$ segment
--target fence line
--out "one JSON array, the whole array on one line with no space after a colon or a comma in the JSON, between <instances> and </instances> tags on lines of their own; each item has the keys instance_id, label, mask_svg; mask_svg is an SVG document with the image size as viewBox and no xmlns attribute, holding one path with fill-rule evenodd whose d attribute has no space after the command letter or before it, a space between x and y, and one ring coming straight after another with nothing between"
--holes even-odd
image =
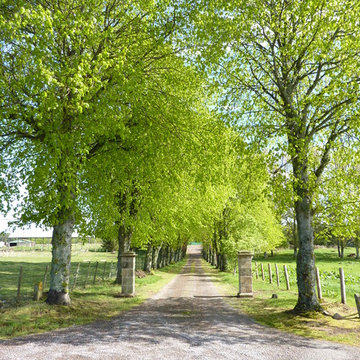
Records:
<instances>
[{"instance_id":1,"label":"fence line","mask_svg":"<svg viewBox=\"0 0 360 360\"><path fill-rule=\"evenodd\" d=\"M341 302L346 305L346 279L345 274L343 268L339 268L339 283ZM323 299L321 279L319 268L315 267L315 274L317 290L317 294L319 299ZM290 290L290 278L287 265L283 265L285 282L286 284L286 290ZM277 283L277 287L280 288L280 277L278 269L278 264L275 264L276 277ZM358 309L359 315L360 318L360 296L357 294L355 294L355 302ZM272 284L272 268L270 263L268 263L268 273L269 283ZM258 268L259 266L257 262L255 262L255 271L252 272L254 277L254 274L257 280L258 278ZM265 280L264 265L260 262L260 266L262 278L263 282Z\"/></svg>"},{"instance_id":2,"label":"fence line","mask_svg":"<svg viewBox=\"0 0 360 360\"><path fill-rule=\"evenodd\" d=\"M30 272L27 266L21 266L14 270L18 272L15 275L12 267L10 273L10 282L2 276L0 284L0 308L5 307L9 307L23 303L36 298L41 298L43 294L46 295L49 270L49 264L45 264L33 263ZM108 262L106 259L100 266L99 261L93 262L88 260L80 262L72 263L69 284L69 289L85 288L91 284L92 285L102 282L111 282L116 278L117 272L117 267L115 261ZM143 270L145 265L145 254L139 253L136 258L136 270ZM172 262L177 262L182 260L186 252L178 252L173 257ZM12 285L17 281L17 287Z\"/></svg>"}]
</instances>

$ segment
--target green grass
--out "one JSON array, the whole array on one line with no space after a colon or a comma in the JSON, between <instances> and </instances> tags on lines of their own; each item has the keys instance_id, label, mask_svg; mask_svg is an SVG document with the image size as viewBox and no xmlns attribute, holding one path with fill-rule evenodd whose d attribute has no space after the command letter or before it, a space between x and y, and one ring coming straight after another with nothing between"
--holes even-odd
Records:
<instances>
[{"instance_id":1,"label":"green grass","mask_svg":"<svg viewBox=\"0 0 360 360\"><path fill-rule=\"evenodd\" d=\"M18 251L14 252L0 253L0 298L4 303L5 307L14 306L16 298L20 266L24 269L21 284L20 305L31 301L33 293L34 284L42 280L43 282L46 266L48 267L47 281L44 288L47 291L50 276L49 274L51 258L51 253L47 251L41 252L22 252ZM104 263L107 262L106 275L105 277L108 278L110 270L110 262L116 263L116 254L86 251L75 251L72 257L70 284L71 289L74 282L76 269L80 262L79 275L77 281L77 286L83 286L85 281L89 261L91 263L89 273L88 284L93 282L93 277L95 270L96 262L99 262L97 274L97 279L100 280L104 274ZM113 266L112 277L115 275L115 264Z\"/></svg>"},{"instance_id":2,"label":"green grass","mask_svg":"<svg viewBox=\"0 0 360 360\"><path fill-rule=\"evenodd\" d=\"M68 326L84 324L97 320L107 320L130 308L139 304L158 291L180 271L184 264L185 260L156 271L143 278L136 278L136 298L118 298L115 296L121 292L121 287L114 284L116 254L92 252L73 254L72 275L76 270L77 264L80 263L80 274L76 287L71 292L71 306L48 306L44 301L36 302L31 300L34 283L43 279L45 267L49 262L49 256L46 252L22 254L18 252L14 254L0 257L1 298L9 299L7 305L0 310L0 340L35 333L39 333ZM18 307L13 306L16 293L18 270L23 265L23 280L21 300ZM83 287L86 276L88 261L91 261L90 274L86 288ZM95 261L99 261L97 280L93 285ZM112 279L108 278L111 260L114 262ZM107 264L105 280L102 279L105 260ZM69 286L73 286L73 276Z\"/></svg>"},{"instance_id":3,"label":"green grass","mask_svg":"<svg viewBox=\"0 0 360 360\"><path fill-rule=\"evenodd\" d=\"M310 313L303 316L294 316L288 311L293 309L297 300L297 292L295 272L295 263L292 257L292 252L286 250L275 254L273 258L264 259L260 257L255 257L260 269L260 263L264 263L265 281L261 281L261 274L259 270L259 279L253 278L254 299L239 299L235 297L226 298L230 305L249 315L260 323L272 327L285 331L308 337L334 341L359 346L360 340L360 320L354 304L353 295L350 291L360 292L360 281L351 290L348 289L348 305L340 304L340 290L337 280L329 277L323 284L323 294L327 285L334 291L327 291L332 296L325 296L321 305L332 314L338 313L344 316L344 320L335 320L330 317L315 313ZM352 258L338 259L333 249L316 249L317 266L324 272L336 272L339 266L343 266L346 276L357 277L360 273L360 261ZM238 291L238 276L228 272L220 272L203 261L203 266L211 275L213 280L218 286L220 291L225 295L236 295ZM290 266L291 284L291 290L287 291L283 274L281 275L280 289L277 288L274 267L275 263ZM267 263L272 263L273 279L273 284L269 283ZM273 293L278 294L278 299L271 299ZM283 268L279 266L280 274ZM255 273L253 262L253 274Z\"/></svg>"},{"instance_id":4,"label":"green grass","mask_svg":"<svg viewBox=\"0 0 360 360\"><path fill-rule=\"evenodd\" d=\"M0 300L5 307L14 306L16 301L18 282L20 267L24 269L21 283L20 302L22 304L30 302L33 295L34 284L44 280L44 276L47 265L48 269L46 283L43 290L48 290L50 274L51 252L46 250L42 251L24 251L11 249L11 251L0 251ZM70 290L74 286L76 270L80 262L80 266L78 276L76 282L76 287L83 287L86 281L87 285L93 284L94 275L96 268L96 262L99 262L97 271L96 284L103 279L115 279L116 271L117 254L97 251L100 245L92 244L83 245L79 244L73 244L72 249L72 258L70 282ZM144 257L142 254L136 257L136 269L142 269L144 264ZM89 275L87 279L87 277L89 263L90 261Z\"/></svg>"},{"instance_id":5,"label":"green grass","mask_svg":"<svg viewBox=\"0 0 360 360\"><path fill-rule=\"evenodd\" d=\"M347 299L347 304L351 306L355 306L354 293L360 293L360 260L348 257L349 254L355 254L355 248L346 248L344 260L338 257L337 249L331 248L320 248L315 250L316 265L319 269L322 288L322 294L326 301L341 301L340 290L339 268L342 267L344 269ZM266 281L269 281L268 270L268 262L272 265L273 280L276 284L275 271L275 264L278 264L280 277L281 289L286 287L283 269L283 265L286 264L288 269L290 280L290 284L291 288L296 290L296 266L292 250L282 250L274 253L274 257L269 257L265 259L261 256L255 256L253 262L253 271L255 274L255 261L258 265L259 277L261 277L260 267L260 263L263 263Z\"/></svg>"}]
</instances>

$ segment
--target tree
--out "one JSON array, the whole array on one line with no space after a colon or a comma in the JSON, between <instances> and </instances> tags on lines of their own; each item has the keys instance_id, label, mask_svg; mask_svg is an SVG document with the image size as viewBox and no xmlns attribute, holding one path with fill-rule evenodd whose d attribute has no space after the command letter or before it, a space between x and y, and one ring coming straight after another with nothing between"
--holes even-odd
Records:
<instances>
[{"instance_id":1,"label":"tree","mask_svg":"<svg viewBox=\"0 0 360 360\"><path fill-rule=\"evenodd\" d=\"M359 154L355 138L350 138L341 142L341 146L333 152L331 164L324 173L323 177L315 198L315 213L314 222L318 229L317 237L323 241L337 244L338 248L339 257L344 258L344 248L348 241L354 241L356 246L357 234L359 230L359 208L358 204L359 192L359 184L360 176L358 162Z\"/></svg>"},{"instance_id":2,"label":"tree","mask_svg":"<svg viewBox=\"0 0 360 360\"><path fill-rule=\"evenodd\" d=\"M228 180L233 190L232 196L228 198L224 207L216 219L212 238L208 242L205 246L205 251L211 250L216 254L218 267L221 271L225 271L227 262L232 262L236 267L237 259L237 254L240 250L263 251L269 251L285 242L280 223L277 217L274 205L270 198L269 178L269 174L267 170L266 156L258 153L255 147L246 145L242 139L238 137L232 144L233 148L237 150L236 161L231 174Z\"/></svg>"},{"instance_id":3,"label":"tree","mask_svg":"<svg viewBox=\"0 0 360 360\"><path fill-rule=\"evenodd\" d=\"M133 124L127 117L129 102L141 93L144 75L151 70L151 63L158 57L157 48L167 37L174 20L166 11L166 2L137 2L113 0L47 1L23 0L15 3L7 2L0 6L0 55L1 121L0 125L1 147L6 149L10 159L7 166L18 173L21 180L26 186L27 192L22 205L22 223L33 222L53 227L51 278L47 302L51 304L70 304L69 281L71 250L71 234L82 213L79 203L80 176L85 170L89 159L108 143L115 143L119 149L123 148L123 138Z\"/></svg>"},{"instance_id":4,"label":"tree","mask_svg":"<svg viewBox=\"0 0 360 360\"><path fill-rule=\"evenodd\" d=\"M224 103L232 110L231 114L248 134L250 138L273 139L267 145L279 153L286 153L292 166L292 179L293 189L289 196L294 198L299 240L299 250L297 258L297 280L299 293L294 312L321 310L316 295L315 286L313 230L313 197L324 171L329 163L332 149L336 147L343 135L358 127L359 81L359 55L358 50L359 28L356 21L360 3L348 0L341 1L307 0L251 0L253 1L207 2L207 9L198 13L195 21L206 24L202 28L198 26L196 32L205 49L202 58L215 54L216 64L211 68L213 76L226 94ZM312 156L314 147L319 152L317 157Z\"/></svg>"},{"instance_id":5,"label":"tree","mask_svg":"<svg viewBox=\"0 0 360 360\"><path fill-rule=\"evenodd\" d=\"M3 231L1 232L0 233L0 241L5 242L7 242L9 238L9 236L10 234Z\"/></svg>"}]
</instances>

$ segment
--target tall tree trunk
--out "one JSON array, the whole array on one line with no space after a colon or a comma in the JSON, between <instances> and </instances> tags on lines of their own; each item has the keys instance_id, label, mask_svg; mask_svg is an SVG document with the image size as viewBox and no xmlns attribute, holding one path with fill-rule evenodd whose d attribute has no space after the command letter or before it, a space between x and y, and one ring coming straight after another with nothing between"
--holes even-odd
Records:
<instances>
[{"instance_id":1,"label":"tall tree trunk","mask_svg":"<svg viewBox=\"0 0 360 360\"><path fill-rule=\"evenodd\" d=\"M321 311L321 307L317 300L316 291L315 265L314 246L311 206L311 198L305 197L297 201L295 206L299 238L299 250L297 258L297 273L298 295L298 300L296 305L294 311L299 313L312 310Z\"/></svg>"},{"instance_id":2,"label":"tall tree trunk","mask_svg":"<svg viewBox=\"0 0 360 360\"><path fill-rule=\"evenodd\" d=\"M159 251L158 258L158 267L159 269L163 267L163 260L164 248L162 245Z\"/></svg>"},{"instance_id":3,"label":"tall tree trunk","mask_svg":"<svg viewBox=\"0 0 360 360\"><path fill-rule=\"evenodd\" d=\"M341 240L340 243L340 258L344 259L342 258L344 258L344 250L345 244L343 240Z\"/></svg>"},{"instance_id":4,"label":"tall tree trunk","mask_svg":"<svg viewBox=\"0 0 360 360\"><path fill-rule=\"evenodd\" d=\"M296 217L294 217L293 226L293 237L294 251L293 256L295 260L297 258L298 250L298 236L297 232Z\"/></svg>"},{"instance_id":5,"label":"tall tree trunk","mask_svg":"<svg viewBox=\"0 0 360 360\"><path fill-rule=\"evenodd\" d=\"M217 256L216 251L217 250L213 249L212 254L211 264L212 266L216 266L216 262Z\"/></svg>"},{"instance_id":6,"label":"tall tree trunk","mask_svg":"<svg viewBox=\"0 0 360 360\"><path fill-rule=\"evenodd\" d=\"M221 257L221 259L220 271L224 271L223 272L227 270L228 259L227 258L226 254L221 254L220 259Z\"/></svg>"},{"instance_id":7,"label":"tall tree trunk","mask_svg":"<svg viewBox=\"0 0 360 360\"><path fill-rule=\"evenodd\" d=\"M153 269L157 269L158 267L158 260L159 254L161 247L162 246L157 246L159 247L153 247L152 258L152 265Z\"/></svg>"},{"instance_id":8,"label":"tall tree trunk","mask_svg":"<svg viewBox=\"0 0 360 360\"><path fill-rule=\"evenodd\" d=\"M221 257L219 253L217 253L216 256L216 268L219 269L221 265Z\"/></svg>"},{"instance_id":9,"label":"tall tree trunk","mask_svg":"<svg viewBox=\"0 0 360 360\"><path fill-rule=\"evenodd\" d=\"M150 244L148 244L148 245L145 258L144 271L150 273L152 268L152 262L153 246Z\"/></svg>"},{"instance_id":10,"label":"tall tree trunk","mask_svg":"<svg viewBox=\"0 0 360 360\"><path fill-rule=\"evenodd\" d=\"M356 259L359 259L360 258L359 249L359 239L356 239L355 241L356 255Z\"/></svg>"},{"instance_id":11,"label":"tall tree trunk","mask_svg":"<svg viewBox=\"0 0 360 360\"><path fill-rule=\"evenodd\" d=\"M68 218L59 224L55 225L53 229L52 240L52 259L50 275L50 288L46 301L48 304L61 305L70 305L69 286L71 258L71 242L75 219L72 213Z\"/></svg>"},{"instance_id":12,"label":"tall tree trunk","mask_svg":"<svg viewBox=\"0 0 360 360\"><path fill-rule=\"evenodd\" d=\"M121 258L122 254L129 251L130 249L132 233L132 228L128 227L127 227L123 224L121 224L119 228L118 235L118 255L117 270L117 274L115 282L117 284L121 284L122 265Z\"/></svg>"}]
</instances>

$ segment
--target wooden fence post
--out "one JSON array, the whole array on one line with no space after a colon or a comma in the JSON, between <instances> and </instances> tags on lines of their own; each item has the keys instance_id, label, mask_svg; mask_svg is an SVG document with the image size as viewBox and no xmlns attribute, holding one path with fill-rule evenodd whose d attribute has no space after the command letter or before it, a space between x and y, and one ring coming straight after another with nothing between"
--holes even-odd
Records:
<instances>
[{"instance_id":1,"label":"wooden fence post","mask_svg":"<svg viewBox=\"0 0 360 360\"><path fill-rule=\"evenodd\" d=\"M262 280L264 281L265 280L264 271L263 265L261 262L261 266Z\"/></svg>"},{"instance_id":2,"label":"wooden fence post","mask_svg":"<svg viewBox=\"0 0 360 360\"><path fill-rule=\"evenodd\" d=\"M317 267L315 268L316 272L316 279L317 285L318 299L322 300L322 290L320 277L319 273L319 269Z\"/></svg>"},{"instance_id":3,"label":"wooden fence post","mask_svg":"<svg viewBox=\"0 0 360 360\"><path fill-rule=\"evenodd\" d=\"M43 285L41 281L40 282L35 284L34 289L34 294L33 298L35 301L39 301L41 298L43 294Z\"/></svg>"},{"instance_id":4,"label":"wooden fence post","mask_svg":"<svg viewBox=\"0 0 360 360\"><path fill-rule=\"evenodd\" d=\"M96 280L97 272L99 263L97 260L96 264L94 276L93 280L93 284L95 284Z\"/></svg>"},{"instance_id":5,"label":"wooden fence post","mask_svg":"<svg viewBox=\"0 0 360 360\"><path fill-rule=\"evenodd\" d=\"M106 266L107 262L105 260L104 264L104 268L103 272L102 281L105 281L105 276Z\"/></svg>"},{"instance_id":6,"label":"wooden fence post","mask_svg":"<svg viewBox=\"0 0 360 360\"><path fill-rule=\"evenodd\" d=\"M279 265L275 264L276 275L277 285L278 289L280 286L280 282L279 273L278 266Z\"/></svg>"},{"instance_id":7,"label":"wooden fence post","mask_svg":"<svg viewBox=\"0 0 360 360\"><path fill-rule=\"evenodd\" d=\"M255 272L256 278L257 280L259 276L258 271L258 266L256 261L255 263Z\"/></svg>"},{"instance_id":8,"label":"wooden fence post","mask_svg":"<svg viewBox=\"0 0 360 360\"><path fill-rule=\"evenodd\" d=\"M288 266L284 265L284 273L286 282L287 290L290 290L290 286L288 272L287 267Z\"/></svg>"},{"instance_id":9,"label":"wooden fence post","mask_svg":"<svg viewBox=\"0 0 360 360\"><path fill-rule=\"evenodd\" d=\"M113 264L113 260L110 265L109 278L110 280L112 277Z\"/></svg>"},{"instance_id":10,"label":"wooden fence post","mask_svg":"<svg viewBox=\"0 0 360 360\"><path fill-rule=\"evenodd\" d=\"M85 280L84 284L84 288L86 288L87 283L89 275L89 274L91 263L89 260L87 271Z\"/></svg>"},{"instance_id":11,"label":"wooden fence post","mask_svg":"<svg viewBox=\"0 0 360 360\"><path fill-rule=\"evenodd\" d=\"M272 272L271 265L272 264L268 263L268 267L269 279L269 283L272 284Z\"/></svg>"},{"instance_id":12,"label":"wooden fence post","mask_svg":"<svg viewBox=\"0 0 360 360\"><path fill-rule=\"evenodd\" d=\"M79 261L75 275L72 289L74 289L76 287L79 271L80 267L80 263Z\"/></svg>"},{"instance_id":13,"label":"wooden fence post","mask_svg":"<svg viewBox=\"0 0 360 360\"><path fill-rule=\"evenodd\" d=\"M48 269L48 265L46 265L46 266L43 279L43 290L45 290L46 286L47 277Z\"/></svg>"},{"instance_id":14,"label":"wooden fence post","mask_svg":"<svg viewBox=\"0 0 360 360\"><path fill-rule=\"evenodd\" d=\"M17 291L16 304L17 306L20 302L21 285L23 272L23 267L21 266L19 270L18 285Z\"/></svg>"},{"instance_id":15,"label":"wooden fence post","mask_svg":"<svg viewBox=\"0 0 360 360\"><path fill-rule=\"evenodd\" d=\"M358 294L354 294L356 306L357 306L357 309L359 316L360 319L360 295Z\"/></svg>"},{"instance_id":16,"label":"wooden fence post","mask_svg":"<svg viewBox=\"0 0 360 360\"><path fill-rule=\"evenodd\" d=\"M339 268L340 278L341 296L341 302L344 304L346 304L346 295L345 284L345 280L343 268Z\"/></svg>"}]
</instances>

